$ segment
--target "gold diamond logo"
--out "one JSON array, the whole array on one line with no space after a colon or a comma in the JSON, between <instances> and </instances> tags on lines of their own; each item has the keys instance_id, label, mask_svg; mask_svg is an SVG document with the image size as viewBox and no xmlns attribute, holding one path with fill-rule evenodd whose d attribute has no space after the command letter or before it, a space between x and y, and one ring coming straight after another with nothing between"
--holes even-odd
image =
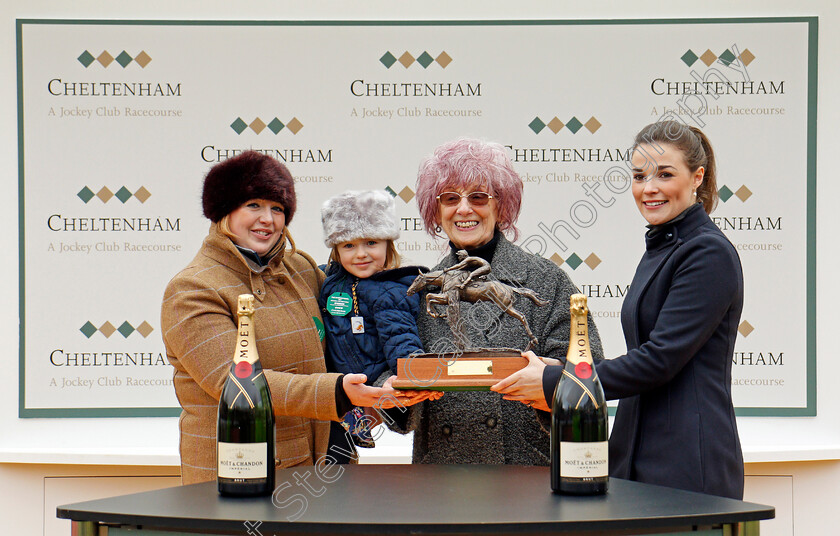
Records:
<instances>
[{"instance_id":1,"label":"gold diamond logo","mask_svg":"<svg viewBox=\"0 0 840 536\"><path fill-rule=\"evenodd\" d=\"M565 126L563 122L556 117L555 117L546 125L550 130L556 134Z\"/></svg>"},{"instance_id":2,"label":"gold diamond logo","mask_svg":"<svg viewBox=\"0 0 840 536\"><path fill-rule=\"evenodd\" d=\"M259 134L266 128L266 124L257 116L249 125L249 126L255 133Z\"/></svg>"},{"instance_id":3,"label":"gold diamond logo","mask_svg":"<svg viewBox=\"0 0 840 536\"><path fill-rule=\"evenodd\" d=\"M400 57L398 61L406 68L408 68L415 60L415 58L407 51L400 56Z\"/></svg>"},{"instance_id":4,"label":"gold diamond logo","mask_svg":"<svg viewBox=\"0 0 840 536\"><path fill-rule=\"evenodd\" d=\"M97 58L97 61L105 67L108 67L114 60L113 56L110 55L107 51L103 51Z\"/></svg>"},{"instance_id":5,"label":"gold diamond logo","mask_svg":"<svg viewBox=\"0 0 840 536\"><path fill-rule=\"evenodd\" d=\"M446 68L452 61L452 59L444 50L436 59L435 61L440 64L442 68Z\"/></svg>"},{"instance_id":6,"label":"gold diamond logo","mask_svg":"<svg viewBox=\"0 0 840 536\"><path fill-rule=\"evenodd\" d=\"M116 330L116 329L110 322L106 321L98 330L108 339Z\"/></svg>"},{"instance_id":7,"label":"gold diamond logo","mask_svg":"<svg viewBox=\"0 0 840 536\"><path fill-rule=\"evenodd\" d=\"M554 253L549 259L559 266L562 266L565 261L556 253Z\"/></svg>"},{"instance_id":8,"label":"gold diamond logo","mask_svg":"<svg viewBox=\"0 0 840 536\"><path fill-rule=\"evenodd\" d=\"M583 262L593 270L602 262L598 256L592 253Z\"/></svg>"},{"instance_id":9,"label":"gold diamond logo","mask_svg":"<svg viewBox=\"0 0 840 536\"><path fill-rule=\"evenodd\" d=\"M135 198L138 199L141 203L145 203L145 201L152 195L148 190L141 186L134 194Z\"/></svg>"},{"instance_id":10,"label":"gold diamond logo","mask_svg":"<svg viewBox=\"0 0 840 536\"><path fill-rule=\"evenodd\" d=\"M286 128L290 130L293 134L297 134L303 127L303 124L295 117L290 121L286 124Z\"/></svg>"},{"instance_id":11,"label":"gold diamond logo","mask_svg":"<svg viewBox=\"0 0 840 536\"><path fill-rule=\"evenodd\" d=\"M136 331L142 335L145 338L154 331L154 328L145 321L144 321L137 327Z\"/></svg>"},{"instance_id":12,"label":"gold diamond logo","mask_svg":"<svg viewBox=\"0 0 840 536\"><path fill-rule=\"evenodd\" d=\"M700 58L707 67L712 65L717 59L717 57L712 51L707 49L708 50L702 54Z\"/></svg>"},{"instance_id":13,"label":"gold diamond logo","mask_svg":"<svg viewBox=\"0 0 840 536\"><path fill-rule=\"evenodd\" d=\"M754 330L753 326L748 322L744 319L739 326L738 330L741 335L745 337L749 336Z\"/></svg>"},{"instance_id":14,"label":"gold diamond logo","mask_svg":"<svg viewBox=\"0 0 840 536\"><path fill-rule=\"evenodd\" d=\"M140 65L143 68L151 62L151 58L145 51L141 51L134 59L136 63Z\"/></svg>"},{"instance_id":15,"label":"gold diamond logo","mask_svg":"<svg viewBox=\"0 0 840 536\"><path fill-rule=\"evenodd\" d=\"M755 58L755 56L748 50L750 49L745 49L739 56L740 59L744 66L748 66Z\"/></svg>"},{"instance_id":16,"label":"gold diamond logo","mask_svg":"<svg viewBox=\"0 0 840 536\"><path fill-rule=\"evenodd\" d=\"M103 187L96 195L103 203L107 203L114 195L107 187Z\"/></svg>"},{"instance_id":17,"label":"gold diamond logo","mask_svg":"<svg viewBox=\"0 0 840 536\"><path fill-rule=\"evenodd\" d=\"M593 115L583 126L592 133L594 134L602 125Z\"/></svg>"},{"instance_id":18,"label":"gold diamond logo","mask_svg":"<svg viewBox=\"0 0 840 536\"><path fill-rule=\"evenodd\" d=\"M414 197L414 192L407 186L400 191L398 195L405 203L409 203Z\"/></svg>"},{"instance_id":19,"label":"gold diamond logo","mask_svg":"<svg viewBox=\"0 0 840 536\"><path fill-rule=\"evenodd\" d=\"M744 185L743 185L735 192L735 196L739 198L742 202L746 202L747 199L752 196L752 192Z\"/></svg>"}]
</instances>

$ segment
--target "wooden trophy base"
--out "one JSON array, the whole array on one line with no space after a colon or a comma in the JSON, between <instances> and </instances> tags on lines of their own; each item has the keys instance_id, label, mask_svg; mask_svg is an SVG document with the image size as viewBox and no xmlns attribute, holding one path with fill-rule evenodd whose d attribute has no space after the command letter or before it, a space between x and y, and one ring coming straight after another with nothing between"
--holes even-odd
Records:
<instances>
[{"instance_id":1,"label":"wooden trophy base","mask_svg":"<svg viewBox=\"0 0 840 536\"><path fill-rule=\"evenodd\" d=\"M421 354L406 358L397 358L397 376L392 384L395 389L406 390L470 391L489 390L490 386L529 364L527 358L521 356L520 351L501 349L503 350L484 350L466 351L461 353L449 352L438 354Z\"/></svg>"}]
</instances>

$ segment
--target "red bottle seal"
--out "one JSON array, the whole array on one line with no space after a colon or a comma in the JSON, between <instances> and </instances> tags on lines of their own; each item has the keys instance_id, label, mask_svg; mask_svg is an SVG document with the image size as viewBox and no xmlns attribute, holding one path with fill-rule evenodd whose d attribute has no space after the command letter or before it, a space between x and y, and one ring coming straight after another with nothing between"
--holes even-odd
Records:
<instances>
[{"instance_id":1,"label":"red bottle seal","mask_svg":"<svg viewBox=\"0 0 840 536\"><path fill-rule=\"evenodd\" d=\"M588 379L592 374L592 367L588 364L590 363L582 362L575 365L575 373L579 378L584 379Z\"/></svg>"},{"instance_id":2,"label":"red bottle seal","mask_svg":"<svg viewBox=\"0 0 840 536\"><path fill-rule=\"evenodd\" d=\"M251 364L246 361L243 361L236 364L234 371L236 377L241 378L245 378L249 377L252 373L253 369Z\"/></svg>"}]
</instances>

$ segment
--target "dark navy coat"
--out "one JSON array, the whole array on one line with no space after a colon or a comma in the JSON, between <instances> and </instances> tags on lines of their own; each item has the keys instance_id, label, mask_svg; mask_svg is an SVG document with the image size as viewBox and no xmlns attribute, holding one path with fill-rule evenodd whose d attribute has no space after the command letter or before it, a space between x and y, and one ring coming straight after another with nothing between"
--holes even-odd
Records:
<instances>
[{"instance_id":1,"label":"dark navy coat","mask_svg":"<svg viewBox=\"0 0 840 536\"><path fill-rule=\"evenodd\" d=\"M743 302L743 277L739 257L734 247L698 204L688 209L678 221L665 225L646 236L646 248L622 306L621 318L628 354L596 363L596 369L608 399L620 399L609 441L610 476L740 499L743 495L744 474L742 454L731 396L731 373L732 359ZM546 367L543 385L548 385L555 374L560 367Z\"/></svg>"},{"instance_id":2,"label":"dark navy coat","mask_svg":"<svg viewBox=\"0 0 840 536\"><path fill-rule=\"evenodd\" d=\"M365 279L359 279L349 273L338 263L333 262L326 270L327 277L321 289L319 302L325 326L327 351L326 360L328 371L347 373L363 373L367 375L367 383L371 384L388 369L396 373L397 357L407 357L413 353L424 353L417 330L416 319L419 308L419 295L407 296L406 291L421 270L428 270L414 266L381 271ZM352 285L357 282L356 293L359 316L363 317L364 333L353 333L351 329L351 318L355 316L352 303L347 314L332 314L327 304L330 296L338 292L353 297Z\"/></svg>"}]
</instances>

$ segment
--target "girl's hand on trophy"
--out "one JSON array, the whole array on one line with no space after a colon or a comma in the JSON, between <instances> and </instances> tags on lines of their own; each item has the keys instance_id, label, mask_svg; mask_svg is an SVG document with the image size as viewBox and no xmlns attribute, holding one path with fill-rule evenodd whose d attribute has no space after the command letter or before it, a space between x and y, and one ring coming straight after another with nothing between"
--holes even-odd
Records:
<instances>
[{"instance_id":1,"label":"girl's hand on trophy","mask_svg":"<svg viewBox=\"0 0 840 536\"><path fill-rule=\"evenodd\" d=\"M407 407L428 400L432 401L437 400L443 396L443 391L403 389L405 390L396 390L395 395L397 402L401 405ZM383 386L385 388L391 388L391 385L396 376L390 376Z\"/></svg>"}]
</instances>

